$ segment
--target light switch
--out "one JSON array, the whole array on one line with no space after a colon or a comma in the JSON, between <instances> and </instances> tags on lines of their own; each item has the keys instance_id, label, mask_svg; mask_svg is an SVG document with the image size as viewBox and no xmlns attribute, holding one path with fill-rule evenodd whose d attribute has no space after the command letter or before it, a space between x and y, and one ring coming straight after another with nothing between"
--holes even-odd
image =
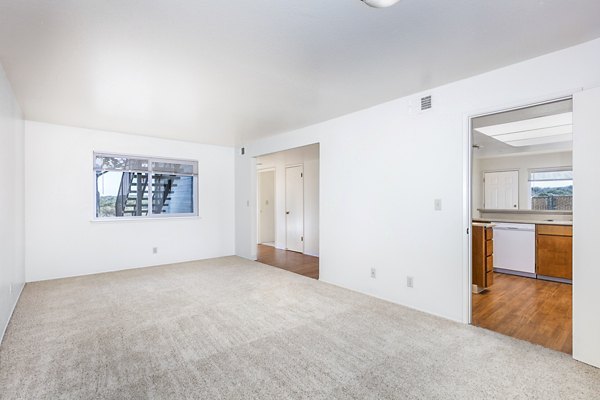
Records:
<instances>
[{"instance_id":1,"label":"light switch","mask_svg":"<svg viewBox=\"0 0 600 400\"><path fill-rule=\"evenodd\" d=\"M434 210L437 211L441 211L442 209L442 199L435 199L434 202Z\"/></svg>"}]
</instances>

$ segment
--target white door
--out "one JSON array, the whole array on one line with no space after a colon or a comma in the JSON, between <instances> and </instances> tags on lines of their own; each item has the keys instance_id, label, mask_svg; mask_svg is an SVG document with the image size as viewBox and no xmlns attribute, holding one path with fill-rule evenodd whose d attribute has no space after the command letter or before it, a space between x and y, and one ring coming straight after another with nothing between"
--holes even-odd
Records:
<instances>
[{"instance_id":1,"label":"white door","mask_svg":"<svg viewBox=\"0 0 600 400\"><path fill-rule=\"evenodd\" d=\"M302 166L286 167L286 249L303 253L304 217L304 197L303 170Z\"/></svg>"},{"instance_id":2,"label":"white door","mask_svg":"<svg viewBox=\"0 0 600 400\"><path fill-rule=\"evenodd\" d=\"M275 197L275 171L263 171L258 173L258 189L259 197L258 201L259 205L258 209L259 213L259 243L270 243L275 241L275 209L274 205Z\"/></svg>"},{"instance_id":3,"label":"white door","mask_svg":"<svg viewBox=\"0 0 600 400\"><path fill-rule=\"evenodd\" d=\"M518 171L507 171L503 172L488 172L484 173L484 209L518 209L518 204L519 192L518 188L519 182L519 178Z\"/></svg>"}]
</instances>

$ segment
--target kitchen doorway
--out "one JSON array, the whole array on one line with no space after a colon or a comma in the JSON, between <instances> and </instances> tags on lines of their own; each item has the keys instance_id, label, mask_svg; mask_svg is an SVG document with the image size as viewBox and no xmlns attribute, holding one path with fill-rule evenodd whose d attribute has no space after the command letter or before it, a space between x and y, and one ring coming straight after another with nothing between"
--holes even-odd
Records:
<instances>
[{"instance_id":1,"label":"kitchen doorway","mask_svg":"<svg viewBox=\"0 0 600 400\"><path fill-rule=\"evenodd\" d=\"M471 324L567 353L572 354L572 260L573 148L572 101L570 97L519 108L482 115L471 118L471 243Z\"/></svg>"}]
</instances>

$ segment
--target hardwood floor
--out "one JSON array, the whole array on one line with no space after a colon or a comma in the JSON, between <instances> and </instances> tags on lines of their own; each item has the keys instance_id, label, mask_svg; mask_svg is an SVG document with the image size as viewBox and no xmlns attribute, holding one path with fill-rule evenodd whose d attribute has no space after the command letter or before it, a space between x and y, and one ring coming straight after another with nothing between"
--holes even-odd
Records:
<instances>
[{"instance_id":1,"label":"hardwood floor","mask_svg":"<svg viewBox=\"0 0 600 400\"><path fill-rule=\"evenodd\" d=\"M315 279L319 279L319 258L291 251L282 250L266 245L258 245L257 256L257 261L269 265L276 267Z\"/></svg>"},{"instance_id":2,"label":"hardwood floor","mask_svg":"<svg viewBox=\"0 0 600 400\"><path fill-rule=\"evenodd\" d=\"M552 282L498 273L494 273L494 283L488 290L480 294L473 294L473 310L472 321L474 325L570 354L572 353L572 285Z\"/></svg>"}]
</instances>

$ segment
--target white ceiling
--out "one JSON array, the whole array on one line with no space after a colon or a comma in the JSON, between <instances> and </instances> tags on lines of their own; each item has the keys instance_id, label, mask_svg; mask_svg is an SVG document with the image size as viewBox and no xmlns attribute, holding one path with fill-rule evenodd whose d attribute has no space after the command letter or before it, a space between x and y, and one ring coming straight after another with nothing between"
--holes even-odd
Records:
<instances>
[{"instance_id":1,"label":"white ceiling","mask_svg":"<svg viewBox=\"0 0 600 400\"><path fill-rule=\"evenodd\" d=\"M486 0L403 0L389 9L372 9L358 0L143 0L1 0L0 5L0 57L27 119L61 124L226 145L243 143L252 139L302 127L400 97L599 37L600 0Z\"/></svg>"}]
</instances>

